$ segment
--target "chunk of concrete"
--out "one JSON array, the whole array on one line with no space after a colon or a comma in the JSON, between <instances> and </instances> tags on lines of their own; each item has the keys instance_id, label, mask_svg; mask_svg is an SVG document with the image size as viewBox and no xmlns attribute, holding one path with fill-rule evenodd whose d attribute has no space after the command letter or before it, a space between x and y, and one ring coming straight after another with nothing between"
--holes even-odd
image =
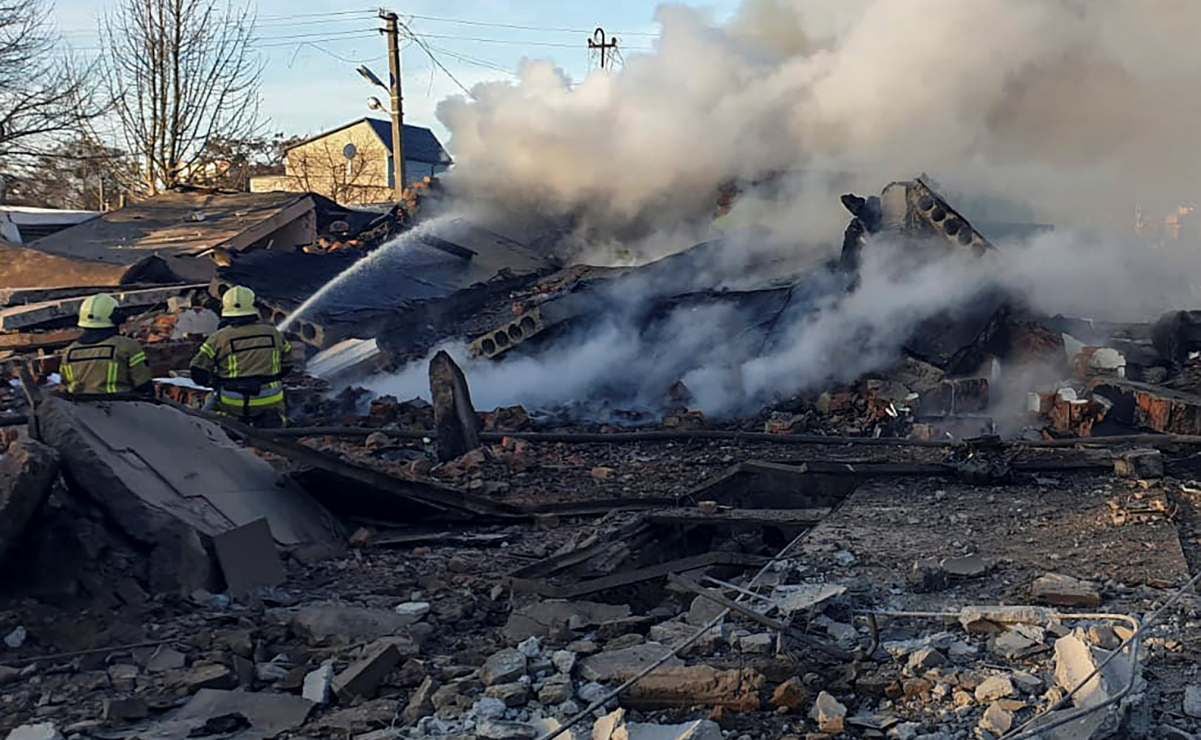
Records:
<instances>
[{"instance_id":1,"label":"chunk of concrete","mask_svg":"<svg viewBox=\"0 0 1201 740\"><path fill-rule=\"evenodd\" d=\"M1195 718L1201 718L1201 685L1189 685L1185 687L1182 710L1187 716Z\"/></svg>"},{"instance_id":2,"label":"chunk of concrete","mask_svg":"<svg viewBox=\"0 0 1201 740\"><path fill-rule=\"evenodd\" d=\"M771 698L771 704L779 710L791 712L798 711L808 703L809 693L801 679L795 676L776 686Z\"/></svg>"},{"instance_id":3,"label":"chunk of concrete","mask_svg":"<svg viewBox=\"0 0 1201 740\"><path fill-rule=\"evenodd\" d=\"M1124 686L1133 668L1129 656L1119 654L1104 669L1081 684L1097 667L1107 653L1091 647L1073 633L1055 640L1055 679L1058 686L1065 692L1076 690L1072 698L1074 705L1077 709L1097 706L1108 700ZM1065 726L1057 737L1070 737L1087 738L1104 736L1117 729L1121 721L1122 707L1111 706L1106 710L1095 712Z\"/></svg>"},{"instance_id":4,"label":"chunk of concrete","mask_svg":"<svg viewBox=\"0 0 1201 740\"><path fill-rule=\"evenodd\" d=\"M959 621L967 632L978 634L998 633L1003 631L1005 625L1020 624L1045 624L1052 619L1053 612L1045 607L1025 606L967 606L960 610Z\"/></svg>"},{"instance_id":5,"label":"chunk of concrete","mask_svg":"<svg viewBox=\"0 0 1201 740\"><path fill-rule=\"evenodd\" d=\"M1098 607L1101 603L1101 596L1095 584L1064 575L1051 573L1042 576L1035 580L1031 586L1031 599L1037 602L1056 606L1073 607Z\"/></svg>"},{"instance_id":6,"label":"chunk of concrete","mask_svg":"<svg viewBox=\"0 0 1201 740\"><path fill-rule=\"evenodd\" d=\"M429 367L429 379L434 415L437 454L440 461L445 462L458 458L467 452L480 446L479 435L482 424L473 406L465 375L446 351L440 351L431 359Z\"/></svg>"},{"instance_id":7,"label":"chunk of concrete","mask_svg":"<svg viewBox=\"0 0 1201 740\"><path fill-rule=\"evenodd\" d=\"M370 641L402 633L412 624L410 619L389 609L370 608L328 603L308 605L297 611L291 620L294 628L305 634L311 639L319 641L335 637L340 637L350 642Z\"/></svg>"},{"instance_id":8,"label":"chunk of concrete","mask_svg":"<svg viewBox=\"0 0 1201 740\"><path fill-rule=\"evenodd\" d=\"M186 656L178 650L166 645L159 645L153 652L146 661L145 668L148 672L157 673L183 669L186 664Z\"/></svg>"},{"instance_id":9,"label":"chunk of concrete","mask_svg":"<svg viewBox=\"0 0 1201 740\"><path fill-rule=\"evenodd\" d=\"M411 623L415 623L421 620L431 612L431 605L427 602L407 602L397 605L394 609L395 613Z\"/></svg>"},{"instance_id":10,"label":"chunk of concrete","mask_svg":"<svg viewBox=\"0 0 1201 740\"><path fill-rule=\"evenodd\" d=\"M64 740L63 736L52 722L41 723L19 726L10 731L5 740Z\"/></svg>"},{"instance_id":11,"label":"chunk of concrete","mask_svg":"<svg viewBox=\"0 0 1201 740\"><path fill-rule=\"evenodd\" d=\"M720 670L707 665L658 667L625 691L622 700L623 706L641 709L653 709L702 705L716 707L722 707L741 712L759 711L761 704L760 694L766 683L765 676L754 669L740 669Z\"/></svg>"},{"instance_id":12,"label":"chunk of concrete","mask_svg":"<svg viewBox=\"0 0 1201 740\"><path fill-rule=\"evenodd\" d=\"M1136 449L1120 453L1114 460L1114 472L1117 476L1136 479L1158 479L1163 477L1165 473L1165 467L1162 453L1156 449Z\"/></svg>"},{"instance_id":13,"label":"chunk of concrete","mask_svg":"<svg viewBox=\"0 0 1201 740\"><path fill-rule=\"evenodd\" d=\"M138 697L123 697L119 698L105 698L102 705L102 719L111 722L125 722L143 719L149 715L149 709L145 701Z\"/></svg>"},{"instance_id":14,"label":"chunk of concrete","mask_svg":"<svg viewBox=\"0 0 1201 740\"><path fill-rule=\"evenodd\" d=\"M208 551L212 537L265 518L277 545L289 548L303 547L334 552L341 550L345 539L335 518L297 486L279 475L269 463L233 442L217 424L182 413L172 407L140 402L78 404L50 396L38 408L38 421L44 441L58 451L64 473L75 489L84 492L126 535L151 551L148 579L155 590L190 592L198 588L215 589L220 581L218 568Z\"/></svg>"},{"instance_id":15,"label":"chunk of concrete","mask_svg":"<svg viewBox=\"0 0 1201 740\"><path fill-rule=\"evenodd\" d=\"M10 549L48 498L59 468L59 456L53 448L32 440L19 439L8 447L7 452L0 456L0 559Z\"/></svg>"},{"instance_id":16,"label":"chunk of concrete","mask_svg":"<svg viewBox=\"0 0 1201 740\"><path fill-rule=\"evenodd\" d=\"M726 609L722 605L702 595L697 595L692 601L686 617L686 622L694 627L700 627L716 619Z\"/></svg>"},{"instance_id":17,"label":"chunk of concrete","mask_svg":"<svg viewBox=\"0 0 1201 740\"><path fill-rule=\"evenodd\" d=\"M401 655L395 644L385 640L379 640L366 647L363 656L345 669L335 677L333 684L334 693L340 698L353 698L358 697L370 699L374 697L380 685L389 673L400 663Z\"/></svg>"},{"instance_id":18,"label":"chunk of concrete","mask_svg":"<svg viewBox=\"0 0 1201 740\"><path fill-rule=\"evenodd\" d=\"M584 601L546 600L529 604L513 610L503 630L504 637L511 643L516 644L531 636L546 637L559 628L565 626L571 629L582 630L608 622L628 618L631 613L629 605L614 605Z\"/></svg>"},{"instance_id":19,"label":"chunk of concrete","mask_svg":"<svg viewBox=\"0 0 1201 740\"><path fill-rule=\"evenodd\" d=\"M575 694L572 682L568 675L560 673L548 678L538 690L538 701L545 705L554 706L573 699Z\"/></svg>"},{"instance_id":20,"label":"chunk of concrete","mask_svg":"<svg viewBox=\"0 0 1201 740\"><path fill-rule=\"evenodd\" d=\"M570 676L576 664L577 658L577 653L567 650L557 650L551 656L552 663L558 672Z\"/></svg>"},{"instance_id":21,"label":"chunk of concrete","mask_svg":"<svg viewBox=\"0 0 1201 740\"><path fill-rule=\"evenodd\" d=\"M411 696L401 716L406 724L412 725L417 723L422 718L433 714L435 710L432 700L433 695L439 686L432 676L427 675Z\"/></svg>"},{"instance_id":22,"label":"chunk of concrete","mask_svg":"<svg viewBox=\"0 0 1201 740\"><path fill-rule=\"evenodd\" d=\"M975 697L978 702L984 703L1015 696L1017 692L1010 677L1006 675L994 675L985 679L978 684L975 690Z\"/></svg>"},{"instance_id":23,"label":"chunk of concrete","mask_svg":"<svg viewBox=\"0 0 1201 740\"><path fill-rule=\"evenodd\" d=\"M980 729L999 737L1009 731L1013 724L1014 718L1013 712L1003 707L1000 702L993 702L985 711L978 725Z\"/></svg>"},{"instance_id":24,"label":"chunk of concrete","mask_svg":"<svg viewBox=\"0 0 1201 740\"><path fill-rule=\"evenodd\" d=\"M490 740L525 740L538 737L538 730L531 725L524 723L490 719L481 721L477 724L475 737Z\"/></svg>"},{"instance_id":25,"label":"chunk of concrete","mask_svg":"<svg viewBox=\"0 0 1201 740\"><path fill-rule=\"evenodd\" d=\"M281 585L286 579L286 574L268 523L264 517L249 523L217 534L212 537L213 546L228 592L236 598L244 598L259 591Z\"/></svg>"},{"instance_id":26,"label":"chunk of concrete","mask_svg":"<svg viewBox=\"0 0 1201 740\"><path fill-rule=\"evenodd\" d=\"M315 705L307 700L293 695L267 692L251 692L204 689L197 693L184 707L168 715L145 732L139 732L137 736L149 740L183 740L211 719L235 714L245 717L251 728L238 737L275 737L294 729L305 723Z\"/></svg>"},{"instance_id":27,"label":"chunk of concrete","mask_svg":"<svg viewBox=\"0 0 1201 740\"><path fill-rule=\"evenodd\" d=\"M218 663L195 664L183 677L182 684L190 692L196 692L202 689L232 689L238 685L238 680L234 673L226 666Z\"/></svg>"},{"instance_id":28,"label":"chunk of concrete","mask_svg":"<svg viewBox=\"0 0 1201 740\"><path fill-rule=\"evenodd\" d=\"M332 663L326 663L306 674L303 680L302 689L302 697L307 700L319 705L330 703L335 675L335 670Z\"/></svg>"},{"instance_id":29,"label":"chunk of concrete","mask_svg":"<svg viewBox=\"0 0 1201 740\"><path fill-rule=\"evenodd\" d=\"M602 683L619 683L624 682L669 653L671 648L657 643L645 643L637 646L611 651L607 650L583 659L579 664L579 674L584 680ZM683 667L683 660L673 656L667 659L660 668Z\"/></svg>"},{"instance_id":30,"label":"chunk of concrete","mask_svg":"<svg viewBox=\"0 0 1201 740\"><path fill-rule=\"evenodd\" d=\"M820 732L837 735L844 731L847 708L826 691L821 691L818 696L810 713L810 718L817 722Z\"/></svg>"},{"instance_id":31,"label":"chunk of concrete","mask_svg":"<svg viewBox=\"0 0 1201 740\"><path fill-rule=\"evenodd\" d=\"M530 687L520 681L497 684L486 687L485 696L498 699L504 702L506 706L511 708L523 706L529 702L530 696Z\"/></svg>"},{"instance_id":32,"label":"chunk of concrete","mask_svg":"<svg viewBox=\"0 0 1201 740\"><path fill-rule=\"evenodd\" d=\"M910 654L908 659L907 666L910 671L916 675L920 675L934 668L944 665L946 662L946 657L936 649L927 647L919 649Z\"/></svg>"},{"instance_id":33,"label":"chunk of concrete","mask_svg":"<svg viewBox=\"0 0 1201 740\"><path fill-rule=\"evenodd\" d=\"M528 658L518 650L509 648L498 652L488 658L481 670L481 679L486 686L514 682L526 674Z\"/></svg>"},{"instance_id":34,"label":"chunk of concrete","mask_svg":"<svg viewBox=\"0 0 1201 740\"><path fill-rule=\"evenodd\" d=\"M711 720L700 720L674 725L666 725L651 723L628 722L625 717L625 709L619 709L595 721L591 736L592 740L722 740L723 734L719 725Z\"/></svg>"}]
</instances>

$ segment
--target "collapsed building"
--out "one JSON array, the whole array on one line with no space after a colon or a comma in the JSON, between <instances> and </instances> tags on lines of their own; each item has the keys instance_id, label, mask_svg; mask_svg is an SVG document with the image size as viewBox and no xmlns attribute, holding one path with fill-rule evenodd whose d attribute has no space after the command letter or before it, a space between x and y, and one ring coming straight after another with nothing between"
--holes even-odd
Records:
<instances>
[{"instance_id":1,"label":"collapsed building","mask_svg":"<svg viewBox=\"0 0 1201 740\"><path fill-rule=\"evenodd\" d=\"M518 238L491 224L435 213L436 197L382 214L348 211L309 195L177 193L7 251L0 314L0 360L14 381L0 389L0 554L10 572L0 609L0 684L7 686L0 726L17 737L752 737L1185 737L1201 728L1201 683L1190 660L1201 489L1196 484L1201 398L1196 383L1201 320L1185 306L1153 323L1112 324L1037 313L1001 289L916 315L882 361L847 377L860 337L850 336L810 383L770 389L749 413L708 416L695 406L700 361L733 388L747 384L737 360L779 353L813 317L838 310L859 287L872 250L897 249L907 258L1006 259L1005 251L921 177L841 200L852 216L841 250L823 259L754 252L730 260L730 233L642 266L577 265L552 248L558 224ZM214 320L213 300L232 283L256 289L264 316L286 329L308 361L305 375L288 381L294 428L259 431L201 410L204 394L179 373ZM638 336L642 353L671 343L685 320L700 324L696 352L655 355L641 378L599 385L571 408L477 407L479 373L544 357L608 327ZM143 339L156 377L157 401L78 405L56 395L56 350L72 341L78 301L99 288L119 295L124 330ZM419 370L428 393L410 401L363 390L405 368ZM1049 371L1033 381L1020 369L1034 364ZM461 367L441 347L462 345Z\"/></svg>"}]
</instances>

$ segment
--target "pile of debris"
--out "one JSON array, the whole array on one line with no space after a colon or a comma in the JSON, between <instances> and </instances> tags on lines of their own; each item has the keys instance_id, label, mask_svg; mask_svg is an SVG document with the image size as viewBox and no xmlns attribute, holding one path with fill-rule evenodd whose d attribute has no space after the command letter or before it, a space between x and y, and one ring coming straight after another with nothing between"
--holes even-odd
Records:
<instances>
[{"instance_id":1,"label":"pile of debris","mask_svg":"<svg viewBox=\"0 0 1201 740\"><path fill-rule=\"evenodd\" d=\"M583 397L569 406L478 412L469 376L444 352L429 352L450 338L469 341L476 363L532 356L605 319L633 285L652 282L660 291L622 316L653 334L678 307L732 305L738 331L765 348L781 340L777 319L787 311L812 311L811 298L837 301L879 234L986 257L1004 256L923 179L891 183L879 197L843 199L852 214L841 260L727 291L692 268L721 245L705 244L641 268L563 267L554 255L460 219L416 230L397 211L359 216L292 195L255 213L287 228L269 233L248 215L238 230L219 199L167 198L195 229L234 234L159 260L174 270L219 255L209 277L131 285L15 286L0 293L0 341L14 382L0 385L0 556L8 573L0 597L0 729L12 737L757 738L1188 737L1201 730L1201 674L1196 673L1196 599L1189 594L1201 566L1201 348L1194 312L1177 312L1152 325L1099 323L1035 315L1005 296L984 296L968 311L927 317L906 340L896 364L852 381L797 395L785 388L769 406L738 420L705 417L682 379L664 383L659 403ZM186 377L174 377L216 322L211 308L222 287L247 280L278 321L384 238L409 239L388 285L353 300L336 297L291 325L311 375L288 379L290 406L299 425L262 431L199 410L205 396ZM126 293L123 330L142 341L155 368L158 402L72 403L54 394L55 351L73 339L70 317L82 296L99 287ZM376 396L349 382L428 354L429 400ZM1026 387L1018 366L1045 367L1055 380ZM435 183L413 192L443 198Z\"/></svg>"}]
</instances>

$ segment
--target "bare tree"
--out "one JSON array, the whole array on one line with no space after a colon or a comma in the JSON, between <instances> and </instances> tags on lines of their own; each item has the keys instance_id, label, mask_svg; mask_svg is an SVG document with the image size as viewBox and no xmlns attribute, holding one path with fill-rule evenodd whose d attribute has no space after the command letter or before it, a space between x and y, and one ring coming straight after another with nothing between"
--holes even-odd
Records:
<instances>
[{"instance_id":1,"label":"bare tree","mask_svg":"<svg viewBox=\"0 0 1201 740\"><path fill-rule=\"evenodd\" d=\"M385 158L375 156L371 149L364 147L356 152L354 157L348 160L343 153L343 148L326 140L316 144L294 148L287 154L290 189L317 192L343 204L380 202L388 199L388 184L386 179Z\"/></svg>"},{"instance_id":2,"label":"bare tree","mask_svg":"<svg viewBox=\"0 0 1201 740\"><path fill-rule=\"evenodd\" d=\"M53 152L65 141L77 136L82 122L100 114L102 107L96 104L88 70L75 70L68 57L62 56L59 41L49 22L50 7L45 0L0 0L0 168L11 174L36 158Z\"/></svg>"},{"instance_id":3,"label":"bare tree","mask_svg":"<svg viewBox=\"0 0 1201 740\"><path fill-rule=\"evenodd\" d=\"M101 37L105 48L103 67L126 149L139 160L142 188L151 194L187 181L206 170L202 162L213 141L248 139L261 133L262 123L259 113L260 64L251 47L255 21L249 6L237 7L234 0L125 0L101 20Z\"/></svg>"}]
</instances>

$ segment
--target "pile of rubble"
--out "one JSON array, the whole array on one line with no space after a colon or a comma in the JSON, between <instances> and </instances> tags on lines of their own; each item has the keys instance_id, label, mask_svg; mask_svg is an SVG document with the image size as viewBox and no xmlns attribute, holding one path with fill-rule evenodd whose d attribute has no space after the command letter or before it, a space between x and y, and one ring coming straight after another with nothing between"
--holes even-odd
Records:
<instances>
[{"instance_id":1,"label":"pile of rubble","mask_svg":"<svg viewBox=\"0 0 1201 740\"><path fill-rule=\"evenodd\" d=\"M657 406L588 397L565 407L475 409L468 375L444 352L432 355L428 400L375 396L348 381L412 359L449 338L470 340L477 363L532 355L606 315L609 294L642 279L670 286L639 309L649 326L674 306L728 302L753 315L779 316L813 277L798 274L746 291L711 290L686 269L709 245L643 268L563 267L533 248L464 222L417 238L406 254L428 267L421 288L397 278L397 292L366 297L379 305L329 307L292 326L311 375L288 379L293 429L260 431L201 411L203 390L176 376L215 321L211 303L224 284L269 262L323 274L359 259L351 222L335 229L317 218L326 242L275 252L245 235L209 280L131 289L122 330L142 340L156 372L158 401L76 404L56 396L56 350L73 339L69 315L85 290L59 287L0 307L0 341L11 382L0 386L0 555L7 573L0 596L0 729L17 738L642 738L1015 738L1192 737L1201 730L1195 583L1201 562L1201 426L1197 318L1186 310L1149 324L1107 325L1032 314L997 296L960 315L929 317L905 343L895 366L813 393L781 397L744 419L706 418L681 380L666 385ZM853 216L840 261L821 267L824 289L846 290L873 235L891 231L941 248L991 255L997 248L921 179L890 184L878 198L845 198ZM300 280L264 291L273 320L312 292ZM1014 390L1012 367L1044 366L1056 380ZM374 223L367 242L408 232L399 210ZM769 320L747 329L765 342L779 341ZM278 206L304 222L304 199Z\"/></svg>"}]
</instances>

